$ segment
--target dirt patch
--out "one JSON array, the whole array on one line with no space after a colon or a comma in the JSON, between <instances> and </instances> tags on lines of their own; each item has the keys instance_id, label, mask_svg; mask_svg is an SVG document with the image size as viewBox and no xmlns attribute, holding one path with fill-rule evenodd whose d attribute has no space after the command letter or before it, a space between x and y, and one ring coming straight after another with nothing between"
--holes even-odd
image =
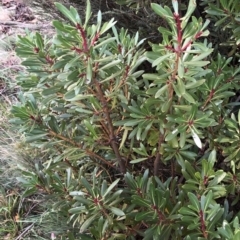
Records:
<instances>
[{"instance_id":1,"label":"dirt patch","mask_svg":"<svg viewBox=\"0 0 240 240\"><path fill-rule=\"evenodd\" d=\"M38 8L32 8L26 1L20 0L0 0L0 99L6 99L6 97L14 96L17 90L15 82L15 77L19 71L23 71L24 69L20 64L20 59L16 56L15 51L15 44L17 35L25 35L25 29L29 29L31 31L39 31L43 32L54 33L49 16L45 17L46 20L43 21L43 17L39 16L46 16L42 13L45 12L39 7L42 11L40 14Z\"/></svg>"},{"instance_id":2,"label":"dirt patch","mask_svg":"<svg viewBox=\"0 0 240 240\"><path fill-rule=\"evenodd\" d=\"M5 34L9 32L8 31L10 28L9 24L6 23L9 22L15 22L16 25L17 23L18 22L29 22L34 20L35 18L34 14L33 13L29 7L23 2L19 0L2 0L0 10L0 31Z\"/></svg>"}]
</instances>

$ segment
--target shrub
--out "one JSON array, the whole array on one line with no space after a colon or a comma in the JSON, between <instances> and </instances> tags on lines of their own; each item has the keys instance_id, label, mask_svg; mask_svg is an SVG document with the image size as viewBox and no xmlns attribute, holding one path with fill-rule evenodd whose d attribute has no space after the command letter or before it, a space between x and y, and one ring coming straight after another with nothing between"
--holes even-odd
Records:
<instances>
[{"instance_id":1,"label":"shrub","mask_svg":"<svg viewBox=\"0 0 240 240\"><path fill-rule=\"evenodd\" d=\"M169 7L151 3L154 13L168 21L169 28L159 26L158 30L162 35L162 43L149 43L152 51L147 51L140 47L145 39L140 40L138 33L131 37L125 29L117 29L113 19L103 24L101 12L97 13L97 24L88 25L91 14L91 6L88 0L85 19L81 19L75 8L68 9L57 2L56 7L68 18L70 24L57 21L52 21L57 33L53 39L48 39L35 32L19 38L17 53L23 60L22 65L26 67L26 72L18 76L17 81L23 92L20 96L21 104L12 107L12 112L15 117L10 121L18 126L28 142L48 155L48 160L35 164L36 172L22 167L23 178L18 178L26 188L23 198L39 191L43 192L55 202L52 208L68 218L74 226L74 230L61 235L62 239L230 239L239 239L239 212L236 206L239 198L239 126L240 112L236 109L238 103L232 102L239 87L239 67L231 65L232 59L220 54L214 57L212 45L209 41L207 28L210 21L192 16L196 6L195 1L190 0L185 15L181 18L177 1L173 1L173 12ZM143 64L146 60L152 64L152 72L144 72ZM234 36L235 42L240 39Z\"/></svg>"}]
</instances>

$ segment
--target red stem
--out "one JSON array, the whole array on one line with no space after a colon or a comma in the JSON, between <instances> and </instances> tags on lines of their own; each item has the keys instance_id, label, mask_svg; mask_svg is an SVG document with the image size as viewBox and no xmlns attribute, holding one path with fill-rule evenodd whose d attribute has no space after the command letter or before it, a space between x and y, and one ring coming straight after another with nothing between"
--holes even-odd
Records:
<instances>
[{"instance_id":1,"label":"red stem","mask_svg":"<svg viewBox=\"0 0 240 240\"><path fill-rule=\"evenodd\" d=\"M204 238L208 239L207 238L208 236L208 232L207 234L204 218L203 211L201 210L200 209L199 216L200 216L201 230L203 234Z\"/></svg>"},{"instance_id":2,"label":"red stem","mask_svg":"<svg viewBox=\"0 0 240 240\"><path fill-rule=\"evenodd\" d=\"M182 33L181 22L180 15L176 13L174 13L174 16L177 28L177 37L178 47L177 51L181 52L179 51L181 51L181 47L179 46L181 46L182 38Z\"/></svg>"},{"instance_id":3,"label":"red stem","mask_svg":"<svg viewBox=\"0 0 240 240\"><path fill-rule=\"evenodd\" d=\"M79 54L80 54L84 51L83 50L75 46L70 49L73 50L77 52Z\"/></svg>"},{"instance_id":4,"label":"red stem","mask_svg":"<svg viewBox=\"0 0 240 240\"><path fill-rule=\"evenodd\" d=\"M83 41L83 51L86 52L88 51L88 45L85 31L83 27L78 23L76 26L77 30L79 30L81 36Z\"/></svg>"},{"instance_id":5,"label":"red stem","mask_svg":"<svg viewBox=\"0 0 240 240\"><path fill-rule=\"evenodd\" d=\"M91 46L94 46L95 44L98 40L100 36L100 34L98 31L94 37L91 42Z\"/></svg>"}]
</instances>

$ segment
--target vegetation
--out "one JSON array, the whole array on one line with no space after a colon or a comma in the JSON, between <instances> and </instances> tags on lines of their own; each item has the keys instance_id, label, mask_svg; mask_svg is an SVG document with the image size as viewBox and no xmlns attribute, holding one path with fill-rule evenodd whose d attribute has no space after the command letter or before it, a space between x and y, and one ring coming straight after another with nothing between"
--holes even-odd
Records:
<instances>
[{"instance_id":1,"label":"vegetation","mask_svg":"<svg viewBox=\"0 0 240 240\"><path fill-rule=\"evenodd\" d=\"M16 51L26 69L17 75L17 83L21 90L18 95L18 102L12 106L10 123L24 136L25 142L23 148L26 152L35 149L34 159L18 165L19 177L12 179L22 187L16 193L8 195L4 192L7 186L3 185L1 206L6 206L1 217L12 220L11 236L19 235L39 239L82 239L183 239L187 240L216 239L232 240L240 238L238 201L240 196L240 143L239 81L240 7L239 0L202 0L198 6L194 0L184 1L182 6L174 0L171 7L143 1L139 4L134 0L116 1L139 10L150 5L155 15L164 20L164 25L157 26L161 38L152 42L140 38L138 31L133 35L123 28L117 28L114 18L102 24L102 13L98 11L96 24L90 24L91 5L88 1L84 20L74 8L69 9L58 3L54 4L69 22L52 21L57 34L51 39L38 33L29 33L25 36L19 36ZM31 204L38 198L37 206ZM32 212L27 211L30 202ZM219 39L213 37L221 32Z\"/></svg>"}]
</instances>

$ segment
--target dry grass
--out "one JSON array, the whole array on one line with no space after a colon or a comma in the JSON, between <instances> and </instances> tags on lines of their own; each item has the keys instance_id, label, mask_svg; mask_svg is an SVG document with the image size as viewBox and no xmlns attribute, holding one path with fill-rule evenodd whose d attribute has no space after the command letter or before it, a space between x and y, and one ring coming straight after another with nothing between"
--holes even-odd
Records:
<instances>
[{"instance_id":1,"label":"dry grass","mask_svg":"<svg viewBox=\"0 0 240 240\"><path fill-rule=\"evenodd\" d=\"M17 140L15 132L11 132L7 117L9 114L9 102L1 100L0 103L0 235L1 239L12 239L16 234L18 230L18 225L15 219L19 196L15 178L19 173L17 167L17 163L23 160L18 153L16 148Z\"/></svg>"},{"instance_id":2,"label":"dry grass","mask_svg":"<svg viewBox=\"0 0 240 240\"><path fill-rule=\"evenodd\" d=\"M23 165L29 165L29 161L28 152L24 150L24 145L22 137L18 132L9 122L9 118L11 114L11 106L17 103L17 93L19 90L16 84L15 75L21 70L23 70L20 64L20 60L15 56L14 49L15 46L13 38L6 38L4 41L0 39L0 239L7 239L11 240L15 238L22 229L24 227L20 220L20 216L23 212L22 209L24 202L21 198L22 191L16 178L22 175L18 167L18 164Z\"/></svg>"}]
</instances>

